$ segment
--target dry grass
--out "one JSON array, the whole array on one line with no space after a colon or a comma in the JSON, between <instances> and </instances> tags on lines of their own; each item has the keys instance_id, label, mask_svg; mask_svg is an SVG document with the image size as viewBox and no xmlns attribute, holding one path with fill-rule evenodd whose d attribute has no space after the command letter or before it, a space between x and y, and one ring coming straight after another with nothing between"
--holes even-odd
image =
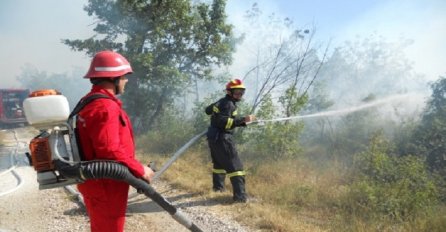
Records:
<instances>
[{"instance_id":1,"label":"dry grass","mask_svg":"<svg viewBox=\"0 0 446 232\"><path fill-rule=\"evenodd\" d=\"M266 163L260 166L254 166L246 162L247 172L247 191L252 200L248 205L230 204L231 194L231 188L229 180L226 181L228 191L224 193L212 193L211 188L211 164L206 155L198 152L190 152L179 158L161 177L177 187L193 192L222 203L229 212L237 212L236 218L242 223L262 231L326 231L330 215L324 207L325 202L331 200L322 198L335 198L340 190L336 185L339 181L339 177L327 173L322 176L307 165L297 162L282 162ZM156 155L152 155L158 164L164 164L170 158ZM163 165L158 165L159 169Z\"/></svg>"},{"instance_id":2,"label":"dry grass","mask_svg":"<svg viewBox=\"0 0 446 232\"><path fill-rule=\"evenodd\" d=\"M211 172L212 166L206 151L200 152L193 151L182 155L161 177L176 187L184 189L189 192L198 194L220 203L221 209L227 211L227 215L233 215L239 222L259 231L359 231L369 232L376 231L443 231L438 228L446 228L445 207L440 208L441 214L436 214L429 218L422 218L413 222L406 222L397 224L393 221L380 219L369 221L363 221L362 217L349 215L340 208L340 202L348 189L345 170L335 163L322 168L313 162L302 160L266 162L259 164L245 162L247 173L247 193L253 199L247 204L231 204L232 194L229 180L226 181L226 186L229 191L222 193L215 193L211 191ZM157 162L159 169L170 157L150 154L142 157L150 157Z\"/></svg>"}]
</instances>

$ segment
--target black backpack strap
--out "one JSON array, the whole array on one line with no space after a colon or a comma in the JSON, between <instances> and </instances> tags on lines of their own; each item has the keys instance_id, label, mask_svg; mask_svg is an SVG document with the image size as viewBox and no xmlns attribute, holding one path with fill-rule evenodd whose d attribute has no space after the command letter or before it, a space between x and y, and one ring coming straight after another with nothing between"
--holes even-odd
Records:
<instances>
[{"instance_id":1,"label":"black backpack strap","mask_svg":"<svg viewBox=\"0 0 446 232\"><path fill-rule=\"evenodd\" d=\"M74 108L72 112L70 114L68 120L68 124L72 124L72 120L74 116L78 114L86 105L95 100L100 98L113 99L105 94L101 94L97 93L98 94L93 94L80 100ZM74 134L76 141L80 160L84 161L85 159L84 153L82 150L82 146L80 142L81 141L79 137L78 128L74 127Z\"/></svg>"},{"instance_id":2,"label":"black backpack strap","mask_svg":"<svg viewBox=\"0 0 446 232\"><path fill-rule=\"evenodd\" d=\"M112 98L104 94L101 94L97 93L99 94L93 94L87 97L80 100L74 108L72 112L70 114L68 118L69 119L70 119L79 113L86 105L95 100L101 98L112 99Z\"/></svg>"}]
</instances>

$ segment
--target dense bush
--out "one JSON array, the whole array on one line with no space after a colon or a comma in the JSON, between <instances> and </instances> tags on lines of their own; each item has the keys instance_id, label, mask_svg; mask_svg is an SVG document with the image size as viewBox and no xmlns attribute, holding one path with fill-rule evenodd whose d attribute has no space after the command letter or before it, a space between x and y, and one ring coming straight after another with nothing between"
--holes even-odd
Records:
<instances>
[{"instance_id":1,"label":"dense bush","mask_svg":"<svg viewBox=\"0 0 446 232\"><path fill-rule=\"evenodd\" d=\"M252 158L259 160L272 159L276 160L284 158L289 158L297 156L301 152L300 140L300 136L303 129L303 123L294 121L268 122L258 124L250 125L248 130L244 130L243 137L240 141L246 144L246 151L243 152ZM270 120L279 117L274 106L270 96L267 96L260 106L256 116L262 120ZM302 106L305 102L298 102L296 105Z\"/></svg>"},{"instance_id":2,"label":"dense bush","mask_svg":"<svg viewBox=\"0 0 446 232\"><path fill-rule=\"evenodd\" d=\"M435 172L444 177L443 181L446 181L446 136L446 78L441 78L432 85L432 94L422 117L420 125L416 128L411 141L415 146L414 147L415 152L425 159L426 162L431 171Z\"/></svg>"},{"instance_id":3,"label":"dense bush","mask_svg":"<svg viewBox=\"0 0 446 232\"><path fill-rule=\"evenodd\" d=\"M137 143L137 148L145 152L151 153L155 153L168 154L173 153L190 139L194 136L193 124L191 120L182 119L174 114L170 113L159 119L156 128L153 129L139 136Z\"/></svg>"},{"instance_id":4,"label":"dense bush","mask_svg":"<svg viewBox=\"0 0 446 232\"><path fill-rule=\"evenodd\" d=\"M263 125L251 130L249 134L251 138L247 144L245 153L251 154L250 158L254 158L260 160L276 160L286 158L290 158L298 156L301 152L301 147L299 143L299 136L303 128L303 123L283 123L277 122L275 123L266 123Z\"/></svg>"},{"instance_id":5,"label":"dense bush","mask_svg":"<svg viewBox=\"0 0 446 232\"><path fill-rule=\"evenodd\" d=\"M360 153L355 160L352 175L352 184L344 202L343 206L348 212L357 216L381 218L382 217L390 217L394 219L403 220L412 219L421 214L427 213L429 208L437 203L438 195L434 181L430 178L425 165L423 161L414 156L397 157L392 154L392 148L388 143L383 140L381 135L377 135L372 140L367 151Z\"/></svg>"}]
</instances>

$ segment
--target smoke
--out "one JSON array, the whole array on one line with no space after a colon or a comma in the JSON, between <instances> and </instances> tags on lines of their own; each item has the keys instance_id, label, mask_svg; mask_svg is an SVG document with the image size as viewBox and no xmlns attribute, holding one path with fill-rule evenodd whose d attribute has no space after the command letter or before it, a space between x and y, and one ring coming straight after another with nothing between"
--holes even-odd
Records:
<instances>
[{"instance_id":1,"label":"smoke","mask_svg":"<svg viewBox=\"0 0 446 232\"><path fill-rule=\"evenodd\" d=\"M395 1L382 1L366 11L355 19L350 21L339 30L338 41L344 40L348 40L357 36L366 36L375 33L383 36L393 42L397 42L406 39L413 40L413 44L406 50L409 59L414 61L414 67L417 72L423 74L427 80L432 81L438 79L439 76L446 74L446 69L444 66L444 60L446 60L446 31L446 13L446 2L440 0L426 1L410 1L399 0Z\"/></svg>"},{"instance_id":2,"label":"smoke","mask_svg":"<svg viewBox=\"0 0 446 232\"><path fill-rule=\"evenodd\" d=\"M309 25L316 25L316 37L318 41L326 42L332 39L332 48L338 47L346 41L354 41L358 37L367 38L373 33L387 39L389 43L399 43L406 40L414 41L404 51L408 59L412 61L415 71L423 76L427 81L433 81L446 74L444 63L446 59L446 31L446 13L446 1L434 0L427 2L419 0L411 1L397 0L395 1L357 1L345 3L343 1L334 3L318 4L313 1L298 1L294 2L286 1L242 1L228 1L229 20L235 24L237 29L244 24L248 27L259 26L247 24L247 20L243 17L254 3L258 2L258 7L264 16L265 21L271 16L283 19L287 18L294 22L298 27L305 28ZM253 50L246 52L245 45L253 47L255 41L245 41L244 45L239 47L240 52L235 55L236 61L233 69L239 72L239 64L243 64L247 61L246 57L251 55ZM256 36L266 42L278 34L272 32L269 36Z\"/></svg>"},{"instance_id":3,"label":"smoke","mask_svg":"<svg viewBox=\"0 0 446 232\"><path fill-rule=\"evenodd\" d=\"M403 94L401 95L394 95L384 98L370 102L359 105L336 110L331 110L310 114L294 116L293 117L277 118L269 120L258 120L257 122L261 123L266 122L271 122L293 120L312 118L327 117L340 116L363 110L375 107L381 107L377 110L385 114L392 111L388 109L398 109L403 115L412 114L412 115L417 112L424 107L424 100L425 96L418 94ZM393 114L392 117L398 116Z\"/></svg>"},{"instance_id":4,"label":"smoke","mask_svg":"<svg viewBox=\"0 0 446 232\"><path fill-rule=\"evenodd\" d=\"M83 10L83 6L87 1L69 1L47 0L33 1L17 0L4 0L0 2L0 43L2 47L0 67L2 71L2 87L21 87L16 78L20 73L23 66L28 65L34 66L40 70L44 70L50 73L62 73L69 72L75 67L81 67L86 70L90 58L86 57L81 53L72 51L65 45L61 43L61 39L68 38L89 38L92 34L92 29L89 25L95 20L88 17L87 13Z\"/></svg>"},{"instance_id":5,"label":"smoke","mask_svg":"<svg viewBox=\"0 0 446 232\"><path fill-rule=\"evenodd\" d=\"M354 2L347 7L340 3L329 7L304 1L294 3L282 1L246 1L240 2L228 1L229 20L236 25L235 32L243 36L243 42L237 46L237 51L234 55L234 65L228 68L228 72L240 77L244 76L259 60L256 56L262 53L267 54L272 51L272 47L296 29L307 29L308 25L315 25L316 49L318 44L325 44L331 40L328 63L324 65L317 79L327 96L334 104L329 110L344 109L362 104L361 100L372 94L377 99L384 99L392 95L409 94L414 104L407 102L397 109L393 107L382 107L381 110L386 109L388 114L400 114L401 117L419 113L424 106L425 96L430 92L429 83L445 74L446 70L441 62L446 60L446 40L446 16L444 12L446 8L446 1L433 1L426 3L422 1L402 1ZM247 80L247 98L256 88L256 80ZM247 12L261 23L255 24L245 17ZM285 27L291 23L292 27ZM260 3L254 6L254 2Z\"/></svg>"}]
</instances>

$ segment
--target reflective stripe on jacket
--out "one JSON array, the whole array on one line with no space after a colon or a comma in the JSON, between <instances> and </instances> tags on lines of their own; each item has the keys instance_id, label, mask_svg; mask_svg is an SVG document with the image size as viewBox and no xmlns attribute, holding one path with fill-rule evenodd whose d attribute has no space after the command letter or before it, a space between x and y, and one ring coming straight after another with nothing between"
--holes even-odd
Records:
<instances>
[{"instance_id":1,"label":"reflective stripe on jacket","mask_svg":"<svg viewBox=\"0 0 446 232\"><path fill-rule=\"evenodd\" d=\"M211 127L217 128L221 132L227 133L231 133L235 127L246 126L246 124L243 117L238 116L236 102L227 94L225 97L214 103L208 106L205 110L206 114L211 115Z\"/></svg>"}]
</instances>

